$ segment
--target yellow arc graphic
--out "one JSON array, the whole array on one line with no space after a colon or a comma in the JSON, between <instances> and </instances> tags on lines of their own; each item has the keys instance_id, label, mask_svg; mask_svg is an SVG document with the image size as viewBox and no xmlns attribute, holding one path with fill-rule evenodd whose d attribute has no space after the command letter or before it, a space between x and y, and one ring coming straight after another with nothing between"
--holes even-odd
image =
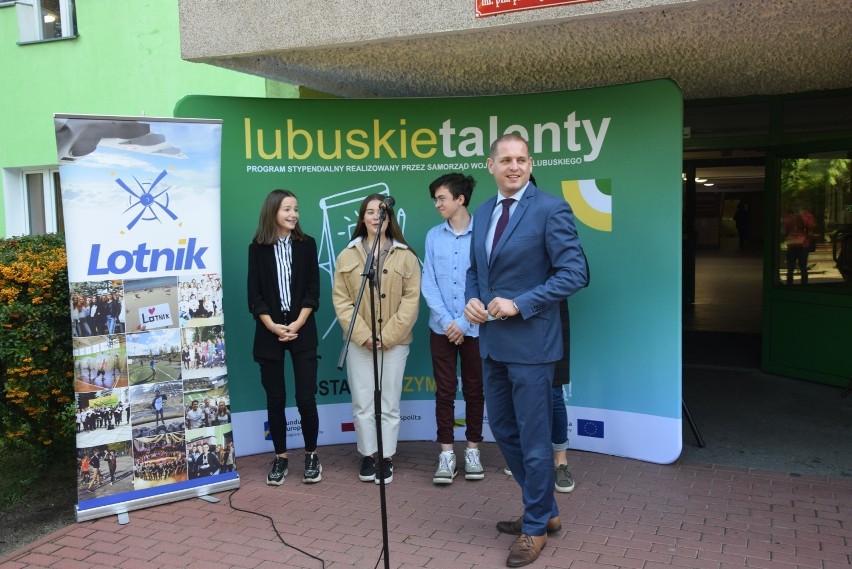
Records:
<instances>
[{"instance_id":1,"label":"yellow arc graphic","mask_svg":"<svg viewBox=\"0 0 852 569\"><path fill-rule=\"evenodd\" d=\"M571 206L576 217L586 225L596 230L608 232L612 231L612 197L602 193L597 187L593 178L588 180L565 180L561 181L563 197Z\"/></svg>"}]
</instances>

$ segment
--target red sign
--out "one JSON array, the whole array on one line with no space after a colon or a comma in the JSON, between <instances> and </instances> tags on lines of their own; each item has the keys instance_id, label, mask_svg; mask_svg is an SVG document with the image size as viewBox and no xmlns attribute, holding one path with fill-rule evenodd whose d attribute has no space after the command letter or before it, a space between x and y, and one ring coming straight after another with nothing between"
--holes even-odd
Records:
<instances>
[{"instance_id":1,"label":"red sign","mask_svg":"<svg viewBox=\"0 0 852 569\"><path fill-rule=\"evenodd\" d=\"M476 0L475 12L477 18L485 17L518 11L572 4L595 1L598 0Z\"/></svg>"}]
</instances>

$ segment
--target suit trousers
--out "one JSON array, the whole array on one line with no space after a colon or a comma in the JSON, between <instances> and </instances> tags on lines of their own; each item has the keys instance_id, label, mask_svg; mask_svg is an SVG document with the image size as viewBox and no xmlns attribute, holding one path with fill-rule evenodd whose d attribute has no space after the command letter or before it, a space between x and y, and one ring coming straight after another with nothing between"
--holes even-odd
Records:
<instances>
[{"instance_id":1,"label":"suit trousers","mask_svg":"<svg viewBox=\"0 0 852 569\"><path fill-rule=\"evenodd\" d=\"M347 359L347 373L352 402L353 415L358 451L363 456L373 455L379 450L376 438L375 385L373 359L373 350L350 343ZM377 357L381 387L381 409L382 457L389 458L396 454L400 419L400 402L405 368L410 347L407 343L384 350L379 350Z\"/></svg>"},{"instance_id":2,"label":"suit trousers","mask_svg":"<svg viewBox=\"0 0 852 569\"><path fill-rule=\"evenodd\" d=\"M316 401L317 385L317 357L316 348L294 352L283 348L281 360L257 359L261 369L261 380L266 393L269 430L276 454L287 453L286 420L285 414L286 400L286 393L284 373L284 354L289 351L293 362L296 405L300 414L302 433L306 452L314 452L317 447L319 421Z\"/></svg>"},{"instance_id":3,"label":"suit trousers","mask_svg":"<svg viewBox=\"0 0 852 569\"><path fill-rule=\"evenodd\" d=\"M533 536L545 535L547 520L558 515L558 507L554 497L554 474L551 438L553 408L552 401L552 386L555 363L527 364L498 362L487 357L483 361L484 388L489 426L512 474L521 489L525 512L522 528L523 533Z\"/></svg>"},{"instance_id":4,"label":"suit trousers","mask_svg":"<svg viewBox=\"0 0 852 569\"><path fill-rule=\"evenodd\" d=\"M482 383L482 363L480 355L478 337L465 337L462 345L455 345L448 340L447 336L430 331L430 343L433 371L436 387L436 406L437 442L443 444L452 444L454 440L455 415L454 408L458 388L457 361L461 360L461 371L462 391L465 403L466 430L465 435L467 441L474 443L482 442L482 428L484 409L484 397Z\"/></svg>"}]
</instances>

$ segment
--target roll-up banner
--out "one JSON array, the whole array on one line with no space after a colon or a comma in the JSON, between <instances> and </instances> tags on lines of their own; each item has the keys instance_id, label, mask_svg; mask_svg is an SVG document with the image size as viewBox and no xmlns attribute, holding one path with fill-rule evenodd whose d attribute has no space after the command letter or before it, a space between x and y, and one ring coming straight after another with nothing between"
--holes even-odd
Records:
<instances>
[{"instance_id":1,"label":"roll-up banner","mask_svg":"<svg viewBox=\"0 0 852 569\"><path fill-rule=\"evenodd\" d=\"M404 235L422 261L426 231L442 222L430 198L428 183L447 172L461 172L477 179L471 210L496 193L495 182L485 166L491 142L503 133L517 132L529 140L537 186L570 202L591 269L591 285L569 299L571 340L570 384L565 387L571 448L666 463L676 460L681 450L681 232L682 93L670 79L575 91L490 97L346 100L342 99L291 100L190 96L177 103L176 116L212 117L223 120L222 183L225 305L229 308L229 365L235 385L233 401L237 449L241 454L273 451L265 431L265 397L252 351L254 324L246 303L247 252L265 195L274 188L291 189L299 198L300 226L318 242L322 284L317 320L320 337L318 390L321 444L355 442L346 370L336 369L343 336L330 299L336 257L350 239L361 199L375 191L393 196ZM428 308L423 301L403 381L400 440L435 440L434 385L429 347ZM288 447L300 449L303 444L288 364ZM456 438L464 439L464 404L460 392L456 405Z\"/></svg>"},{"instance_id":2,"label":"roll-up banner","mask_svg":"<svg viewBox=\"0 0 852 569\"><path fill-rule=\"evenodd\" d=\"M76 449L78 472L76 518L81 521L238 487L228 379L220 226L221 120L205 120L55 115L55 120L69 276L76 408Z\"/></svg>"}]
</instances>

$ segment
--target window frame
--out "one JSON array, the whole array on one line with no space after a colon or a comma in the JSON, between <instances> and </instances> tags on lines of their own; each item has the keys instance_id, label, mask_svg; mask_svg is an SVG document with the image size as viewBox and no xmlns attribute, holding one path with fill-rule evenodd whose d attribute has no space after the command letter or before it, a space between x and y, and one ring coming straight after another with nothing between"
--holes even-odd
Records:
<instances>
[{"instance_id":1,"label":"window frame","mask_svg":"<svg viewBox=\"0 0 852 569\"><path fill-rule=\"evenodd\" d=\"M24 45L77 38L76 19L76 10L74 0L57 0L59 9L61 32L59 37L44 37L44 28L42 0L31 0L23 2L19 0L15 3L17 14L19 33L18 45Z\"/></svg>"},{"instance_id":2,"label":"window frame","mask_svg":"<svg viewBox=\"0 0 852 569\"><path fill-rule=\"evenodd\" d=\"M59 170L57 166L46 167L30 167L7 170L4 177L4 200L6 212L6 230L7 236L23 235L33 235L33 230L31 222L30 198L28 182L28 176L35 175L40 175L42 184L41 197L43 204L45 234L63 232L64 226L61 216L61 187L59 177Z\"/></svg>"},{"instance_id":3,"label":"window frame","mask_svg":"<svg viewBox=\"0 0 852 569\"><path fill-rule=\"evenodd\" d=\"M784 238L782 234L784 211L782 205L781 171L783 161L788 159L805 158L819 159L820 155L852 153L852 139L836 140L778 146L769 153L771 168L767 170L767 178L771 177L770 187L771 218L768 222L771 229L771 260L765 268L770 272L766 275L769 288L784 294L823 293L835 295L849 296L852 290L849 286L841 281L832 281L825 283L809 281L806 286L800 286L800 281L794 279L795 286L785 285L785 279L781 276L785 268L782 263Z\"/></svg>"}]
</instances>

